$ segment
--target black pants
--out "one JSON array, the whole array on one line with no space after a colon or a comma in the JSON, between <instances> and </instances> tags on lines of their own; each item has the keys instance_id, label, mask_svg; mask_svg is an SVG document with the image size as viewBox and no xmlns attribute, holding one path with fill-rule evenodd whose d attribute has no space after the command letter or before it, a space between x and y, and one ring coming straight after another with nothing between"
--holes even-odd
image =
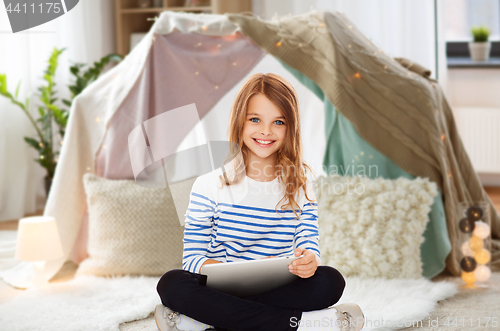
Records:
<instances>
[{"instance_id":1,"label":"black pants","mask_svg":"<svg viewBox=\"0 0 500 331\"><path fill-rule=\"evenodd\" d=\"M157 285L157 290L163 305L175 311L221 330L242 331L290 331L296 331L303 311L308 311L324 309L338 302L341 297L345 287L345 280L339 271L329 266L318 266L314 275L308 278L300 278L290 283L254 296L242 297L236 297L205 286L207 276L180 269L170 270L161 277Z\"/></svg>"}]
</instances>

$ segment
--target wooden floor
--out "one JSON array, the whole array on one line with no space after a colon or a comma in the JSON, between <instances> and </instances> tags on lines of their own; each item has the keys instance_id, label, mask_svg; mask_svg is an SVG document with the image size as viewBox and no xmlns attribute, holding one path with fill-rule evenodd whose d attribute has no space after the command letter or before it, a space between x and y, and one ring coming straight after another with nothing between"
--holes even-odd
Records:
<instances>
[{"instance_id":1,"label":"wooden floor","mask_svg":"<svg viewBox=\"0 0 500 331\"><path fill-rule=\"evenodd\" d=\"M500 212L500 187L485 187L485 190L494 204L497 211ZM18 220L10 220L12 221L8 221L0 222L0 230L17 230L18 224ZM33 214L24 215L26 216L24 217L43 215L43 210L41 210L37 212Z\"/></svg>"}]
</instances>

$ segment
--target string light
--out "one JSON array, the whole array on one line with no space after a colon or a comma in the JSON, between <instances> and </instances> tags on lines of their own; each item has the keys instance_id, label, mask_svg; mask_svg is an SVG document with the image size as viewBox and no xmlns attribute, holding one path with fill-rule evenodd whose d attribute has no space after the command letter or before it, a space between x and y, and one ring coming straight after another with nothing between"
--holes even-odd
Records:
<instances>
[{"instance_id":1,"label":"string light","mask_svg":"<svg viewBox=\"0 0 500 331\"><path fill-rule=\"evenodd\" d=\"M218 44L217 47L219 48L223 45L220 44Z\"/></svg>"},{"instance_id":2,"label":"string light","mask_svg":"<svg viewBox=\"0 0 500 331\"><path fill-rule=\"evenodd\" d=\"M238 64L235 62L233 62L232 65L235 66Z\"/></svg>"},{"instance_id":3,"label":"string light","mask_svg":"<svg viewBox=\"0 0 500 331\"><path fill-rule=\"evenodd\" d=\"M196 70L195 75L199 75L199 71L197 71Z\"/></svg>"},{"instance_id":4,"label":"string light","mask_svg":"<svg viewBox=\"0 0 500 331\"><path fill-rule=\"evenodd\" d=\"M445 139L445 134L442 134L441 136L441 140L444 141Z\"/></svg>"},{"instance_id":5,"label":"string light","mask_svg":"<svg viewBox=\"0 0 500 331\"><path fill-rule=\"evenodd\" d=\"M97 124L98 123L100 122L100 118L98 116L96 119Z\"/></svg>"},{"instance_id":6,"label":"string light","mask_svg":"<svg viewBox=\"0 0 500 331\"><path fill-rule=\"evenodd\" d=\"M63 145L63 141L61 139L60 143L61 147Z\"/></svg>"},{"instance_id":7,"label":"string light","mask_svg":"<svg viewBox=\"0 0 500 331\"><path fill-rule=\"evenodd\" d=\"M207 31L208 27L204 25L205 26L203 26L200 28L204 31Z\"/></svg>"},{"instance_id":8,"label":"string light","mask_svg":"<svg viewBox=\"0 0 500 331\"><path fill-rule=\"evenodd\" d=\"M353 76L359 79L361 78L361 77L360 73L357 73Z\"/></svg>"},{"instance_id":9,"label":"string light","mask_svg":"<svg viewBox=\"0 0 500 331\"><path fill-rule=\"evenodd\" d=\"M219 87L218 85L215 85L215 86L216 91Z\"/></svg>"},{"instance_id":10,"label":"string light","mask_svg":"<svg viewBox=\"0 0 500 331\"><path fill-rule=\"evenodd\" d=\"M43 147L43 143L41 141L39 144L40 147Z\"/></svg>"},{"instance_id":11,"label":"string light","mask_svg":"<svg viewBox=\"0 0 500 331\"><path fill-rule=\"evenodd\" d=\"M277 47L281 47L282 45L282 41L278 41L275 45Z\"/></svg>"},{"instance_id":12,"label":"string light","mask_svg":"<svg viewBox=\"0 0 500 331\"><path fill-rule=\"evenodd\" d=\"M44 155L41 155L40 158L42 161L44 159Z\"/></svg>"}]
</instances>

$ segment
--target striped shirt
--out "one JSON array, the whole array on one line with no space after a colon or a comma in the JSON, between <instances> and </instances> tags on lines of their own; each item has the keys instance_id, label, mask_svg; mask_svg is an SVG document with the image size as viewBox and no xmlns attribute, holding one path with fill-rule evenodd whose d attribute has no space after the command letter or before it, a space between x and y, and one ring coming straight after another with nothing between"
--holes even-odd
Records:
<instances>
[{"instance_id":1,"label":"striped shirt","mask_svg":"<svg viewBox=\"0 0 500 331\"><path fill-rule=\"evenodd\" d=\"M189 206L185 215L185 224L183 244L183 269L195 273L200 273L201 266L208 258L223 262L229 262L259 259L269 256L285 256L294 254L294 248L302 247L315 253L319 266L320 260L317 204L311 181L307 179L307 196L312 202L305 199L303 188L299 190L297 202L301 208L298 220L292 210L281 210L281 205L287 204L287 198L280 202L276 213L275 209L279 201L285 195L284 186L278 182L278 178L268 182L256 181L246 176L240 183L224 187L218 177L223 172L219 169L196 179L191 190Z\"/></svg>"}]
</instances>

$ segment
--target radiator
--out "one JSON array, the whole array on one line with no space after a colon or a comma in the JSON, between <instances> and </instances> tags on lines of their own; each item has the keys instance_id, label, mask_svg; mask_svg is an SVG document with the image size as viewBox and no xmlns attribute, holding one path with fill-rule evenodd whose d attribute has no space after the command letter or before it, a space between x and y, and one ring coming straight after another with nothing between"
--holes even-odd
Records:
<instances>
[{"instance_id":1,"label":"radiator","mask_svg":"<svg viewBox=\"0 0 500 331\"><path fill-rule=\"evenodd\" d=\"M466 150L476 171L480 173L500 174L500 108L466 108L458 107L453 109L454 114L460 135Z\"/></svg>"}]
</instances>

